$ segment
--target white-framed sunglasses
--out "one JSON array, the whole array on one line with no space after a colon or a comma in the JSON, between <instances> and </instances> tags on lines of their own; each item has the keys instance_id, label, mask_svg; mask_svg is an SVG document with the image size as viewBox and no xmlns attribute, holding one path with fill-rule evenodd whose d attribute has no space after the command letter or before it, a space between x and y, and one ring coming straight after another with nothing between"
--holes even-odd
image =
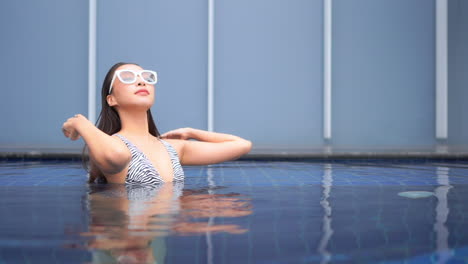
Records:
<instances>
[{"instance_id":1,"label":"white-framed sunglasses","mask_svg":"<svg viewBox=\"0 0 468 264\"><path fill-rule=\"evenodd\" d=\"M118 77L121 82L127 84L131 84L135 82L136 82L138 76L140 76L143 81L149 84L156 84L157 82L157 74L155 71L147 70L136 71L127 69L121 69L123 70L119 70L115 71L115 72L110 85L109 94L111 94L114 81L115 81L116 77Z\"/></svg>"}]
</instances>

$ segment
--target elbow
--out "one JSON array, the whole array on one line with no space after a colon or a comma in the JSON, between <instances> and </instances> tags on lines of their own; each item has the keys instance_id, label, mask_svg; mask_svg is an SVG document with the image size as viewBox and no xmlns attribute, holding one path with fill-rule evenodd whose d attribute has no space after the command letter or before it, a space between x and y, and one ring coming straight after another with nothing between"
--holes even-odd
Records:
<instances>
[{"instance_id":1,"label":"elbow","mask_svg":"<svg viewBox=\"0 0 468 264\"><path fill-rule=\"evenodd\" d=\"M252 142L248 140L243 140L242 147L242 155L246 154L250 152L252 147Z\"/></svg>"},{"instance_id":2,"label":"elbow","mask_svg":"<svg viewBox=\"0 0 468 264\"><path fill-rule=\"evenodd\" d=\"M131 156L127 148L118 148L107 154L107 164L108 164L112 174L118 173L119 172L123 170L130 160Z\"/></svg>"},{"instance_id":3,"label":"elbow","mask_svg":"<svg viewBox=\"0 0 468 264\"><path fill-rule=\"evenodd\" d=\"M101 159L100 159L97 163L101 170L106 174L115 174L123 170L127 164L130 160L130 156L128 152L128 149L120 148L115 148L113 149L105 152Z\"/></svg>"}]
</instances>

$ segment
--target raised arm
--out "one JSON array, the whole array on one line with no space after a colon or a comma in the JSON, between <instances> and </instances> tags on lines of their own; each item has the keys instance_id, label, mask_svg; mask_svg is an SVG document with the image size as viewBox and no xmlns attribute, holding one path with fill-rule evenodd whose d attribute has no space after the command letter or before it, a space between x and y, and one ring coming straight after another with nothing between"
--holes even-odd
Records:
<instances>
[{"instance_id":1,"label":"raised arm","mask_svg":"<svg viewBox=\"0 0 468 264\"><path fill-rule=\"evenodd\" d=\"M247 153L251 150L252 143L249 141L237 136L227 134L212 132L190 128L183 128L168 132L162 135L162 138L175 139L183 139L183 146L181 150L181 163L184 165L204 165L218 163L239 158L241 156ZM194 139L197 141L187 140L184 139Z\"/></svg>"},{"instance_id":2,"label":"raised arm","mask_svg":"<svg viewBox=\"0 0 468 264\"><path fill-rule=\"evenodd\" d=\"M80 114L78 114L71 118L70 118L63 124L62 129L64 135L72 140L76 140L82 137L89 149L90 160L105 174L114 174L123 170L130 160L131 154L128 149L122 141L115 137L108 135L97 128L85 117Z\"/></svg>"}]
</instances>

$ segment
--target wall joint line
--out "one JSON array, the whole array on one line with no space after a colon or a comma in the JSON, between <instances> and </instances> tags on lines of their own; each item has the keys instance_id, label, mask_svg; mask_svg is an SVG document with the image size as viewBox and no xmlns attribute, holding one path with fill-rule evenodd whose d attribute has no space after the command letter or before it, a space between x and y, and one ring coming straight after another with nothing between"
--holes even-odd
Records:
<instances>
[{"instance_id":1,"label":"wall joint line","mask_svg":"<svg viewBox=\"0 0 468 264\"><path fill-rule=\"evenodd\" d=\"M329 140L331 139L332 127L331 128L332 108L332 102L331 98L332 88L332 0L324 0L324 12L323 45L324 53L323 70L324 85L323 88L323 135L324 139Z\"/></svg>"},{"instance_id":2,"label":"wall joint line","mask_svg":"<svg viewBox=\"0 0 468 264\"><path fill-rule=\"evenodd\" d=\"M97 10L97 5L96 0L89 0L89 15L88 48L88 118L92 123L96 123L96 32Z\"/></svg>"},{"instance_id":3,"label":"wall joint line","mask_svg":"<svg viewBox=\"0 0 468 264\"><path fill-rule=\"evenodd\" d=\"M436 123L436 139L447 139L448 135L448 45L447 33L448 13L448 0L436 0L436 67Z\"/></svg>"}]
</instances>

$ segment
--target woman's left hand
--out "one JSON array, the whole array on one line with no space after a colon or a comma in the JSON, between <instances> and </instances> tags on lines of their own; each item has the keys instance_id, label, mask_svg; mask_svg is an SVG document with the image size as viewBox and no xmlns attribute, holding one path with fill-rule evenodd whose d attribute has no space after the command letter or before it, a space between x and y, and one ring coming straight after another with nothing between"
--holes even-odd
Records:
<instances>
[{"instance_id":1,"label":"woman's left hand","mask_svg":"<svg viewBox=\"0 0 468 264\"><path fill-rule=\"evenodd\" d=\"M161 138L168 139L177 139L186 140L192 138L191 135L191 128L180 128L178 129L172 130L165 133L161 135Z\"/></svg>"},{"instance_id":2,"label":"woman's left hand","mask_svg":"<svg viewBox=\"0 0 468 264\"><path fill-rule=\"evenodd\" d=\"M167 139L181 139L181 141L177 143L181 148L179 152L179 155L182 165L204 165L217 163L238 158L251 150L252 143L249 141L234 135L207 131L191 128L180 128L163 134L161 137ZM193 140L185 140L187 139L195 139Z\"/></svg>"}]
</instances>

